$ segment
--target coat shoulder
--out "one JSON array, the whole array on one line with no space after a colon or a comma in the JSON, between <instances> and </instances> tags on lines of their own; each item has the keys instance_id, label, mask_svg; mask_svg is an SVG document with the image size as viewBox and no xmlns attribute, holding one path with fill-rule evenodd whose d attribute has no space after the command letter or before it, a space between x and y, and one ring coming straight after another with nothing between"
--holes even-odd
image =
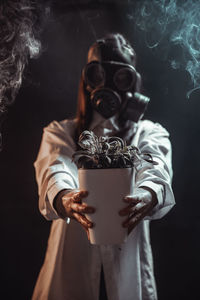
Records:
<instances>
[{"instance_id":1,"label":"coat shoulder","mask_svg":"<svg viewBox=\"0 0 200 300\"><path fill-rule=\"evenodd\" d=\"M74 131L75 129L75 123L76 123L74 119L70 120L71 119L67 119L60 121L55 121L57 120L52 121L49 125L44 128L44 130L56 131L65 132L65 133L67 132L69 133Z\"/></svg>"},{"instance_id":2,"label":"coat shoulder","mask_svg":"<svg viewBox=\"0 0 200 300\"><path fill-rule=\"evenodd\" d=\"M169 132L159 123L148 120L143 120L141 121L140 122L138 128L139 129L141 133L159 133L168 137L169 137Z\"/></svg>"}]
</instances>

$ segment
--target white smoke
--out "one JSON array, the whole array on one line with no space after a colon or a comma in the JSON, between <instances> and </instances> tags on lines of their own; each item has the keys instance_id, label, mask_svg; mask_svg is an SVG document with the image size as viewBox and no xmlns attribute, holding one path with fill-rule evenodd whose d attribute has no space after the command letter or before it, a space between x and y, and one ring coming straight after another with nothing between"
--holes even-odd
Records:
<instances>
[{"instance_id":1,"label":"white smoke","mask_svg":"<svg viewBox=\"0 0 200 300\"><path fill-rule=\"evenodd\" d=\"M165 47L165 56L170 59L172 68L176 69L181 68L186 70L190 75L193 86L193 90L200 88L200 27L199 23L200 19L200 0L187 0L183 1L173 0L145 0L143 1L138 1L136 8L134 13L127 16L130 18L134 18L137 26L143 31L145 32L145 39L146 43L149 48L158 48L168 41L168 47ZM182 55L179 57L170 58L168 57L171 45L178 45L182 50ZM188 95L189 97L191 90Z\"/></svg>"}]
</instances>

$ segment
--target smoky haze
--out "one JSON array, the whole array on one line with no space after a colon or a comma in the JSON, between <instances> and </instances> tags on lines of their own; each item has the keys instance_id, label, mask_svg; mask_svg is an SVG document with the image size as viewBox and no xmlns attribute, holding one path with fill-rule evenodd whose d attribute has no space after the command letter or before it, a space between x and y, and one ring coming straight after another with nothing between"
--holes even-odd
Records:
<instances>
[{"instance_id":1,"label":"smoky haze","mask_svg":"<svg viewBox=\"0 0 200 300\"><path fill-rule=\"evenodd\" d=\"M22 83L24 69L27 63L29 58L37 58L41 49L41 44L38 38L39 34L39 18L42 11L40 5L35 1L23 0L17 1L9 0L0 2L0 12L1 16L0 25L0 93L0 111L1 113L5 111L7 106L13 103L20 88Z\"/></svg>"},{"instance_id":2,"label":"smoky haze","mask_svg":"<svg viewBox=\"0 0 200 300\"><path fill-rule=\"evenodd\" d=\"M200 16L200 5L199 1L191 0L182 1L172 0L154 0L150 1L147 0L143 1L138 1L136 7L133 12L128 14L128 18L134 19L136 24L144 34L147 47L160 52L162 59L168 59L173 69L181 69L186 71L189 73L191 80L191 89L188 94L188 97L192 91L200 88L200 28L199 24Z\"/></svg>"}]
</instances>

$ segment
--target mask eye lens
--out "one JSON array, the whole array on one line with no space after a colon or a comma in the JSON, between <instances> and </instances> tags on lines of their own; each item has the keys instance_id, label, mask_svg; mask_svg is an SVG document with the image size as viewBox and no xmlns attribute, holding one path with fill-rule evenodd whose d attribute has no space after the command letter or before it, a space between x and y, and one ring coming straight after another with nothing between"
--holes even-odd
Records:
<instances>
[{"instance_id":1,"label":"mask eye lens","mask_svg":"<svg viewBox=\"0 0 200 300\"><path fill-rule=\"evenodd\" d=\"M113 79L116 86L120 91L126 91L132 88L136 81L136 74L133 69L127 68L123 68L119 70L115 73L114 78L115 79Z\"/></svg>"},{"instance_id":2,"label":"mask eye lens","mask_svg":"<svg viewBox=\"0 0 200 300\"><path fill-rule=\"evenodd\" d=\"M101 64L97 63L93 63L88 65L87 65L84 73L85 81L90 87L95 88L103 86L105 81L105 72Z\"/></svg>"}]
</instances>

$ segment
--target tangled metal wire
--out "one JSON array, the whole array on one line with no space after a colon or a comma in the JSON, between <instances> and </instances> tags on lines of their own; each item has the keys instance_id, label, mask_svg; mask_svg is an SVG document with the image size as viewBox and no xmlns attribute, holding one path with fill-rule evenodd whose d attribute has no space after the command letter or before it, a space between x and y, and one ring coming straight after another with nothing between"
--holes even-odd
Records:
<instances>
[{"instance_id":1,"label":"tangled metal wire","mask_svg":"<svg viewBox=\"0 0 200 300\"><path fill-rule=\"evenodd\" d=\"M84 130L79 137L78 145L83 149L74 152L72 156L72 161L76 164L78 168L89 169L96 169L119 168L126 168L130 167L138 169L138 166L142 166L144 162L153 164L154 165L158 163L153 160L152 154L145 153L141 153L139 149L133 145L127 146L125 141L120 138L115 136L111 137L102 136L98 137L92 131Z\"/></svg>"}]
</instances>

